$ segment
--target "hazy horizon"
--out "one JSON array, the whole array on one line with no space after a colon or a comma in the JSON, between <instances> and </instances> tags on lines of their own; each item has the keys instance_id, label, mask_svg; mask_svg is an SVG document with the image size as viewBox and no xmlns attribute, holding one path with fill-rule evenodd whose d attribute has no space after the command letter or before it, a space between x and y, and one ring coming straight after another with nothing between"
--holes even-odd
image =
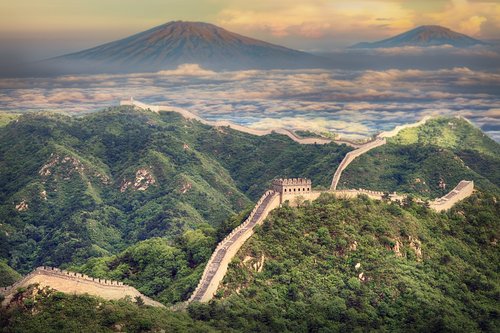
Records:
<instances>
[{"instance_id":1,"label":"hazy horizon","mask_svg":"<svg viewBox=\"0 0 500 333\"><path fill-rule=\"evenodd\" d=\"M237 33L296 49L312 52L330 52L359 42L383 39L422 25L441 25L475 38L487 40L497 39L500 28L500 4L490 0L445 0L423 1L376 0L350 1L341 0L329 1L309 1L300 3L284 0L269 2L259 0L250 2L221 0L183 1L172 0L168 1L152 0L138 2L130 0L117 2L112 0L102 1L93 0L75 3L59 0L41 0L34 3L27 0L19 0L15 2L0 2L1 19L0 24L0 41L2 45L0 61L19 59L33 61L77 51L129 36L167 22L180 20L208 22Z\"/></svg>"},{"instance_id":2,"label":"hazy horizon","mask_svg":"<svg viewBox=\"0 0 500 333\"><path fill-rule=\"evenodd\" d=\"M78 114L96 111L133 96L146 102L183 107L208 119L227 119L256 127L285 127L329 131L355 136L364 136L430 115L460 115L468 117L496 140L500 140L500 45L491 45L462 48L443 45L424 47L407 46L376 50L353 50L345 48L359 42L381 40L404 32L421 25L439 25L481 40L497 39L500 31L500 2L488 0L460 0L412 1L394 0L329 1L317 0L298 3L285 0L269 2L236 0L169 1L151 0L139 2L130 0L89 1L76 3L59 0L41 0L35 3L21 0L0 3L0 43L0 110L21 112L35 110L50 110ZM291 48L320 54L329 61L320 69L216 69L179 57L184 63L165 63L165 69L146 71L132 67L127 73L85 72L80 75L58 72L46 77L38 77L30 62L82 50L136 34L167 22L177 20L208 22L235 33ZM23 78L16 72L18 63L23 63Z\"/></svg>"}]
</instances>

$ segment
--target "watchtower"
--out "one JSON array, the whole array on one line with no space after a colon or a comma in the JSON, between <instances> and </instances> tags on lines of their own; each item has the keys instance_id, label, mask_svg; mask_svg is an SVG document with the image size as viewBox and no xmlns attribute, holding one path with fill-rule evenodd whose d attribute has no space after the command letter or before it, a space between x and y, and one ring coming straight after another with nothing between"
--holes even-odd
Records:
<instances>
[{"instance_id":1,"label":"watchtower","mask_svg":"<svg viewBox=\"0 0 500 333\"><path fill-rule=\"evenodd\" d=\"M311 192L312 182L310 179L300 178L280 179L282 178L273 180L272 185L272 189L276 192L280 194L280 204L294 196L298 196L308 194Z\"/></svg>"}]
</instances>

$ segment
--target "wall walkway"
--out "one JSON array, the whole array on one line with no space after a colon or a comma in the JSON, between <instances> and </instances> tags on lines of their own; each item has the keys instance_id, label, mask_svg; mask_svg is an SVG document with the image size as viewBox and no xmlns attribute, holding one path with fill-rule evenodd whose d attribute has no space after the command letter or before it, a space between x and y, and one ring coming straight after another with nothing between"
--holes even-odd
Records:
<instances>
[{"instance_id":1,"label":"wall walkway","mask_svg":"<svg viewBox=\"0 0 500 333\"><path fill-rule=\"evenodd\" d=\"M474 189L474 185L473 181L462 180L454 189L444 196L435 200L430 203L430 207L438 212L450 209L454 204L466 198L472 194Z\"/></svg>"},{"instance_id":2,"label":"wall walkway","mask_svg":"<svg viewBox=\"0 0 500 333\"><path fill-rule=\"evenodd\" d=\"M80 273L71 272L52 267L44 266L37 268L33 271L9 287L0 288L0 292L5 298L1 305L7 305L20 287L26 287L32 284L38 284L43 287L47 286L51 288L65 293L74 294L87 294L103 298L107 300L117 300L129 296L133 299L138 296L142 298L145 304L158 307L164 307L164 305L142 294L135 288L124 284L118 281L94 278Z\"/></svg>"},{"instance_id":3,"label":"wall walkway","mask_svg":"<svg viewBox=\"0 0 500 333\"><path fill-rule=\"evenodd\" d=\"M359 156L371 150L372 149L380 146L386 144L386 140L378 138L375 140L367 143L356 149L352 151L348 152L336 170L333 177L330 189L335 191L341 178L342 173L353 160Z\"/></svg>"},{"instance_id":4,"label":"wall walkway","mask_svg":"<svg viewBox=\"0 0 500 333\"><path fill-rule=\"evenodd\" d=\"M134 106L143 109L148 109L154 112L166 111L177 112L187 119L196 120L206 125L217 127L229 127L235 130L253 135L260 136L268 135L274 133L285 135L294 141L300 144L327 144L333 142L340 144L344 144L356 148L363 145L346 140L334 140L323 138L303 138L289 130L281 128L276 128L264 130L254 129L247 127L228 121L223 120L217 121L209 121L202 118L185 109L176 107L166 106L151 105L140 102L133 99L128 100L121 100L120 105Z\"/></svg>"},{"instance_id":5,"label":"wall walkway","mask_svg":"<svg viewBox=\"0 0 500 333\"><path fill-rule=\"evenodd\" d=\"M330 189L335 191L341 178L342 173L353 160L359 156L371 150L372 149L380 146L386 144L386 138L393 137L399 134L399 132L405 129L410 128L417 127L422 125L426 123L432 117L427 116L420 120L419 122L397 126L392 130L383 132L378 135L375 140L364 144L359 146L354 151L348 152L344 158L335 172L333 177Z\"/></svg>"},{"instance_id":6,"label":"wall walkway","mask_svg":"<svg viewBox=\"0 0 500 333\"><path fill-rule=\"evenodd\" d=\"M200 280L188 303L194 301L205 302L211 299L217 290L220 283L225 275L230 262L247 239L251 237L255 225L260 224L264 221L270 211L279 206L279 195L273 191L267 191L260 199L251 213L247 220L234 230L225 238L218 245L207 264Z\"/></svg>"}]
</instances>

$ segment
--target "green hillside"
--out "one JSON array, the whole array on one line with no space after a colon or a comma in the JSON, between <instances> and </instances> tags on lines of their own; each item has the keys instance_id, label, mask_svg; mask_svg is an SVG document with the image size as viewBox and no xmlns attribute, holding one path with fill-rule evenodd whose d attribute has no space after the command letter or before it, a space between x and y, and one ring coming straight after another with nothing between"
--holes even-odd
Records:
<instances>
[{"instance_id":1,"label":"green hillside","mask_svg":"<svg viewBox=\"0 0 500 333\"><path fill-rule=\"evenodd\" d=\"M33 113L24 115L0 129L0 259L7 259L10 266L20 272L26 273L36 266L44 264L54 266L85 263L88 258L114 255L141 241L156 237L165 237L174 244L187 231L209 226L218 232L228 218L248 207L261 195L274 177L301 176L313 178L317 184L327 185L332 173L349 148L332 144L321 146L302 146L281 135L257 137L234 131L228 128L213 128L194 121L187 121L178 114L170 112L155 113L126 107L118 107L82 117L74 117L45 113Z\"/></svg>"},{"instance_id":2,"label":"green hillside","mask_svg":"<svg viewBox=\"0 0 500 333\"><path fill-rule=\"evenodd\" d=\"M14 270L10 267L3 261L0 261L0 287L4 287L12 285L15 282L21 278L21 275Z\"/></svg>"},{"instance_id":3,"label":"green hillside","mask_svg":"<svg viewBox=\"0 0 500 333\"><path fill-rule=\"evenodd\" d=\"M474 180L477 187L489 191L500 193L500 145L462 118L436 118L419 127L404 129L396 137L388 139L388 143L369 152L354 160L344 172L339 183L341 188L365 188L416 194L424 197L431 198L442 196L456 186L461 179Z\"/></svg>"},{"instance_id":4,"label":"green hillside","mask_svg":"<svg viewBox=\"0 0 500 333\"><path fill-rule=\"evenodd\" d=\"M211 305L193 306L191 312L194 318L201 319L209 313L211 318L225 327L238 328L244 327L243 331L308 332L379 331L384 332L463 332L494 331L498 328L500 309L497 296L500 289L498 265L500 257L496 242L500 234L498 197L479 193L446 214L438 214L416 205L401 207L395 204L377 203L366 198L347 200L325 195L310 205L299 208L284 207L274 211L263 226L243 247L231 264L218 295L222 299Z\"/></svg>"},{"instance_id":5,"label":"green hillside","mask_svg":"<svg viewBox=\"0 0 500 333\"><path fill-rule=\"evenodd\" d=\"M0 313L0 322L6 332L38 332L41 326L46 332L59 331L105 332L117 331L134 332L154 331L179 332L213 331L224 332L496 332L499 325L499 253L497 243L500 233L498 218L500 211L499 196L477 193L445 214L438 214L419 205L409 203L404 207L394 204L376 202L364 197L353 200L338 199L326 194L313 203L297 208L284 207L274 210L265 223L243 247L231 264L215 300L207 304L192 304L186 313L173 313L169 310L139 306L125 302L108 302L85 296L73 296L56 293L26 291L18 295L14 304ZM166 276L174 263L185 260L181 252L156 239L137 246L128 254L123 253L113 258L117 263L114 273L142 266L133 263L139 257L148 262L169 263L157 268L156 277ZM153 267L147 267L137 274L137 279L151 275ZM143 282L151 286L156 282L150 277ZM160 248L175 260L159 254ZM190 239L204 239L198 236Z\"/></svg>"},{"instance_id":6,"label":"green hillside","mask_svg":"<svg viewBox=\"0 0 500 333\"><path fill-rule=\"evenodd\" d=\"M7 112L0 112L0 127L6 126L7 124L16 119L20 116L20 114Z\"/></svg>"}]
</instances>

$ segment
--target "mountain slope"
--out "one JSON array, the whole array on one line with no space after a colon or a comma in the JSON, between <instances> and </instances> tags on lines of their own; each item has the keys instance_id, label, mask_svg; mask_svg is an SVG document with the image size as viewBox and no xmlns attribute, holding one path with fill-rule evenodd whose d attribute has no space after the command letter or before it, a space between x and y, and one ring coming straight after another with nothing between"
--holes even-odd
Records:
<instances>
[{"instance_id":1,"label":"mountain slope","mask_svg":"<svg viewBox=\"0 0 500 333\"><path fill-rule=\"evenodd\" d=\"M396 204L375 202L365 198L346 200L325 195L313 203L300 208L283 207L274 211L266 222L244 246L232 263L217 295L221 300L213 306L199 306L191 311L199 320L210 307L211 319L235 329L244 324L247 331L307 332L315 331L336 332L358 331L397 332L462 331L473 332L497 330L499 310L496 295L499 285L497 264L500 259L495 240L500 231L497 219L500 206L491 195L476 195L446 214L437 214L417 206L400 207Z\"/></svg>"},{"instance_id":2,"label":"mountain slope","mask_svg":"<svg viewBox=\"0 0 500 333\"><path fill-rule=\"evenodd\" d=\"M259 197L274 177L310 176L319 184L327 185L331 169L335 168L349 148L333 144L320 146L300 145L283 135L257 137L224 128L215 128L186 120L176 113L170 112L155 113L126 107L120 107L78 118L49 114L32 114L26 115L0 129L0 259L8 259L9 266L22 273L26 273L36 266L44 264L54 266L72 263L82 264L89 258L115 254L138 242L155 237L164 237L174 242L189 230L208 229L207 234L215 234L229 217L251 205L251 201ZM203 258L191 264L195 266L203 262Z\"/></svg>"},{"instance_id":3,"label":"mountain slope","mask_svg":"<svg viewBox=\"0 0 500 333\"><path fill-rule=\"evenodd\" d=\"M99 332L118 331L163 331L276 332L496 332L499 324L498 290L499 286L497 241L500 234L497 218L500 208L498 197L478 192L447 213L439 214L411 203L406 206L373 201L365 197L347 200L324 195L312 204L297 208L285 206L274 211L265 223L243 247L231 264L216 299L208 303L190 305L187 312L172 312L167 309L144 307L124 301L110 302L87 296L66 295L52 291L21 290L9 308L0 310L0 325L9 332L70 331ZM144 244L146 254L154 255L157 247ZM139 251L122 264L134 264ZM148 278L146 282L154 286L155 279Z\"/></svg>"},{"instance_id":4,"label":"mountain slope","mask_svg":"<svg viewBox=\"0 0 500 333\"><path fill-rule=\"evenodd\" d=\"M475 186L483 190L500 193L500 145L471 124L463 118L447 118L443 117L430 120L421 126L403 130L396 137L388 139L388 143L361 156L352 163L344 172L339 184L345 188L372 188L390 192L394 191L410 193L429 198L442 196L455 186L463 179L471 179L475 181Z\"/></svg>"},{"instance_id":5,"label":"mountain slope","mask_svg":"<svg viewBox=\"0 0 500 333\"><path fill-rule=\"evenodd\" d=\"M393 37L379 41L373 42L365 42L354 45L353 48L385 48L411 46L418 46L422 47L444 45L451 45L455 47L467 47L475 45L485 45L486 43L468 36L451 30L447 28L435 25L427 25L425 26L421 26Z\"/></svg>"},{"instance_id":6,"label":"mountain slope","mask_svg":"<svg viewBox=\"0 0 500 333\"><path fill-rule=\"evenodd\" d=\"M163 69L174 68L186 63L196 63L204 68L217 69L282 68L317 67L323 59L303 52L290 49L240 35L208 23L175 21L167 23L129 37L75 53L58 57L50 60L49 65L60 68L65 72L72 71L86 72L90 71L119 72L156 71Z\"/></svg>"}]
</instances>

